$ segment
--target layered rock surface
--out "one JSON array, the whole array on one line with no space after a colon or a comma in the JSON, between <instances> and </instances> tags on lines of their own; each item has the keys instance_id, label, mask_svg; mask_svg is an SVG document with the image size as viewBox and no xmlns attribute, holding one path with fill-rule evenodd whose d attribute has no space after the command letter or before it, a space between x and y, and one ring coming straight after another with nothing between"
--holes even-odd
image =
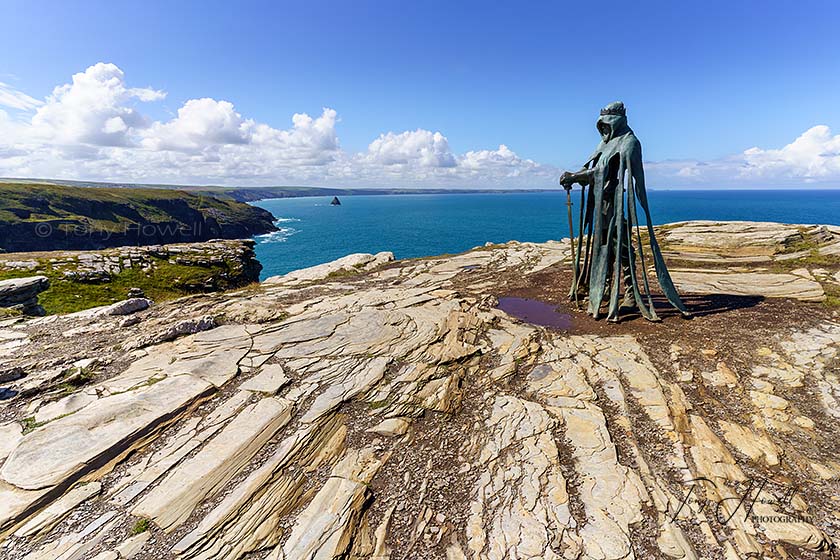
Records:
<instances>
[{"instance_id":1,"label":"layered rock surface","mask_svg":"<svg viewBox=\"0 0 840 560\"><path fill-rule=\"evenodd\" d=\"M670 269L675 284L684 292L711 294L718 293L767 297L787 297L807 301L823 301L826 297L825 285L829 285L829 293L837 293L840 282L835 278L840 248L840 226L791 225L768 222L728 222L694 221L664 225L657 228L664 255L678 264Z\"/></svg>"},{"instance_id":2,"label":"layered rock surface","mask_svg":"<svg viewBox=\"0 0 840 560\"><path fill-rule=\"evenodd\" d=\"M5 382L0 420L0 556L12 559L196 559L445 558L450 559L823 558L840 538L840 422L840 318L823 304L742 298L718 306L716 296L686 296L696 315L690 322L663 311L663 325L631 320L617 325L597 323L561 304L568 279L568 246L564 242L510 243L448 257L388 263L388 257L364 258L352 275L330 274L344 265L329 266L237 292L190 297L137 312L140 322L120 327L122 318L100 313L0 322L0 371L20 371ZM573 315L571 331L553 330L524 323L495 308L497 296L541 297ZM172 327L185 322L206 325L199 331Z\"/></svg>"},{"instance_id":3,"label":"layered rock surface","mask_svg":"<svg viewBox=\"0 0 840 560\"><path fill-rule=\"evenodd\" d=\"M32 277L13 278L5 280L0 280L0 308L10 309L28 315L44 315L44 310L38 303L38 295L49 287L49 281L47 277L43 276L30 276Z\"/></svg>"}]
</instances>

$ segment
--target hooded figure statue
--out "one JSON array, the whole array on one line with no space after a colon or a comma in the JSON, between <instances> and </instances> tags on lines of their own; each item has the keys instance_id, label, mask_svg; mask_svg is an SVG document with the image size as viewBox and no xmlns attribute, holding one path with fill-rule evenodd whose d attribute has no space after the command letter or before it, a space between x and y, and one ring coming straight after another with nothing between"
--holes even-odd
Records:
<instances>
[{"instance_id":1,"label":"hooded figure statue","mask_svg":"<svg viewBox=\"0 0 840 560\"><path fill-rule=\"evenodd\" d=\"M579 173L564 173L559 182L568 190L576 183L582 185L580 227L577 246L573 257L575 274L570 291L570 298L576 298L580 292L588 296L588 313L597 319L600 315L603 301L608 301L607 320L619 321L620 311L638 309L642 316L651 321L659 320L653 306L637 212L637 202L644 215L648 236L650 253L660 288L670 303L685 316L689 315L672 282L654 234L646 194L640 142L627 124L626 111L623 102L614 102L602 109L597 124L602 141ZM637 258L641 272L641 282L637 271Z\"/></svg>"}]
</instances>

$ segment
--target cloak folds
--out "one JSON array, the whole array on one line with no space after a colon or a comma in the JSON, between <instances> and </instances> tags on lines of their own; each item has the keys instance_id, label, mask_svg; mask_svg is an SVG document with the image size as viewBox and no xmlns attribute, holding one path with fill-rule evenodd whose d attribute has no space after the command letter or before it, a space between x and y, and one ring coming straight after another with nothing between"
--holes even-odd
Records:
<instances>
[{"instance_id":1,"label":"cloak folds","mask_svg":"<svg viewBox=\"0 0 840 560\"><path fill-rule=\"evenodd\" d=\"M597 122L602 141L584 167L589 172L590 182L582 188L579 237L574 258L575 275L569 297L576 298L578 294L588 295L588 313L598 319L603 301L608 303L607 320L619 321L619 309L637 307L644 318L653 321L659 321L653 306L637 207L641 207L646 222L649 241L649 249L659 285L669 302L685 316L689 315L674 286L655 238L646 194L640 142L627 124L623 104L616 103L606 108ZM637 259L641 273L641 280L637 272Z\"/></svg>"}]
</instances>

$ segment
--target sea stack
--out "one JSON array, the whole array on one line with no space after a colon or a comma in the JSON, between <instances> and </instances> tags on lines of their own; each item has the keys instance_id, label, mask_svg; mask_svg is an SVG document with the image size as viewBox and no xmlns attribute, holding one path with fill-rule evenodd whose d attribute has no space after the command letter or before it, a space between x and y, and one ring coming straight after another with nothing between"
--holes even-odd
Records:
<instances>
[{"instance_id":1,"label":"sea stack","mask_svg":"<svg viewBox=\"0 0 840 560\"><path fill-rule=\"evenodd\" d=\"M334 196L330 204L334 206L342 205L341 204L341 203L337 196Z\"/></svg>"}]
</instances>

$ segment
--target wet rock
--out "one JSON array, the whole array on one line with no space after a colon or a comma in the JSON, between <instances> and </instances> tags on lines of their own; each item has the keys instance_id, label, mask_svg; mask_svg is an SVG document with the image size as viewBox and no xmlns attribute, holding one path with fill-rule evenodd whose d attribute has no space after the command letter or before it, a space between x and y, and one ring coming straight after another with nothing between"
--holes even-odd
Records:
<instances>
[{"instance_id":1,"label":"wet rock","mask_svg":"<svg viewBox=\"0 0 840 560\"><path fill-rule=\"evenodd\" d=\"M24 377L25 375L23 368L19 367L13 367L0 370L0 383L6 383L10 382L15 381Z\"/></svg>"}]
</instances>

